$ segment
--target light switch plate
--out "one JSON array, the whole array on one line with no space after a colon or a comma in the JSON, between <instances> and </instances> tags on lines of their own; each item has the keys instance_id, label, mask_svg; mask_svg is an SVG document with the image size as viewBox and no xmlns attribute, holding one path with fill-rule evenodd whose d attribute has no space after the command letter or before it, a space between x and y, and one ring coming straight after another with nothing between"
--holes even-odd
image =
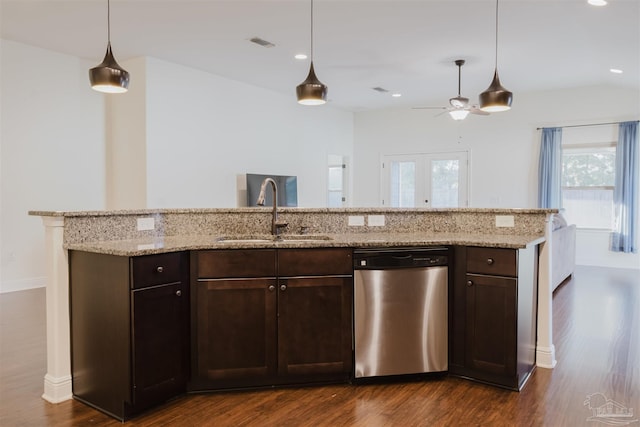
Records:
<instances>
[{"instance_id":1,"label":"light switch plate","mask_svg":"<svg viewBox=\"0 0 640 427\"><path fill-rule=\"evenodd\" d=\"M351 226L364 226L365 224L364 220L364 216L349 216L348 219L348 225Z\"/></svg>"},{"instance_id":2,"label":"light switch plate","mask_svg":"<svg viewBox=\"0 0 640 427\"><path fill-rule=\"evenodd\" d=\"M384 226L385 224L385 216L383 215L368 215L368 225L371 226Z\"/></svg>"},{"instance_id":3,"label":"light switch plate","mask_svg":"<svg viewBox=\"0 0 640 427\"><path fill-rule=\"evenodd\" d=\"M137 218L137 230L139 231L150 230L154 230L155 226L155 221L153 217L145 217L143 218Z\"/></svg>"},{"instance_id":4,"label":"light switch plate","mask_svg":"<svg viewBox=\"0 0 640 427\"><path fill-rule=\"evenodd\" d=\"M496 227L513 227L515 226L514 221L514 216L512 215L496 215L495 219L496 223Z\"/></svg>"}]
</instances>

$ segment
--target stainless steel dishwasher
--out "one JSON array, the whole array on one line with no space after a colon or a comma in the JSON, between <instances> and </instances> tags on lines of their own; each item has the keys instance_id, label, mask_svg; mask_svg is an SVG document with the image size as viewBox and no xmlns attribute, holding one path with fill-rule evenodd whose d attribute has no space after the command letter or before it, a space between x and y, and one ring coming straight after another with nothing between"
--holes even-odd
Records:
<instances>
[{"instance_id":1,"label":"stainless steel dishwasher","mask_svg":"<svg viewBox=\"0 0 640 427\"><path fill-rule=\"evenodd\" d=\"M448 367L448 255L446 247L419 249L358 249L354 251L354 336L355 378L384 376L446 371Z\"/></svg>"}]
</instances>

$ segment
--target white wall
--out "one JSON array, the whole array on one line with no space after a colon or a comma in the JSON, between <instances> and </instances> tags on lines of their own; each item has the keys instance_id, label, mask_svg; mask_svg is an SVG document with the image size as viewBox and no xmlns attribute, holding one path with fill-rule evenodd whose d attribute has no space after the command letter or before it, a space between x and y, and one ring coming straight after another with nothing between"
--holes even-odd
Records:
<instances>
[{"instance_id":1,"label":"white wall","mask_svg":"<svg viewBox=\"0 0 640 427\"><path fill-rule=\"evenodd\" d=\"M152 207L235 207L243 204L243 200L238 200L237 187L238 176L247 173L290 175L298 176L298 205L306 207L326 207L327 161L328 154L352 155L353 127L353 114L329 106L307 107L296 104L293 82L290 96L284 96L267 90L149 57L147 66L147 206Z\"/></svg>"},{"instance_id":2,"label":"white wall","mask_svg":"<svg viewBox=\"0 0 640 427\"><path fill-rule=\"evenodd\" d=\"M44 285L44 230L40 218L27 216L28 210L49 210L100 209L104 207L104 97L90 89L87 69L93 66L77 58L5 40L0 40L1 76L1 115L0 119L1 151L1 261L0 292Z\"/></svg>"},{"instance_id":3,"label":"white wall","mask_svg":"<svg viewBox=\"0 0 640 427\"><path fill-rule=\"evenodd\" d=\"M426 110L396 109L356 113L354 147L354 206L378 206L380 198L380 156L384 154L400 154L467 150L471 153L470 178L470 207L507 207L524 208L537 207L537 174L540 133L536 128L546 126L560 126L630 120L637 120L640 115L640 92L623 87L599 86L534 93L515 93L513 107L510 111L486 116L470 116L462 122L455 122L446 115L434 117L436 113ZM592 264L597 260L602 260L602 265L640 269L640 259L637 254L611 254L607 250L608 235L601 233L599 238L579 233L577 263ZM587 133L599 133L597 128L585 128Z\"/></svg>"},{"instance_id":4,"label":"white wall","mask_svg":"<svg viewBox=\"0 0 640 427\"><path fill-rule=\"evenodd\" d=\"M352 157L353 114L329 107L306 108L296 103L293 83L290 97L152 58L135 58L121 63L131 74L130 92L120 95L104 95L90 89L87 70L96 65L77 58L5 40L1 44L1 138L1 244L0 293L44 285L43 227L40 218L26 215L29 210L81 210L178 207L238 207L237 176L247 172L298 175L299 205L313 207L326 206L327 156L331 154ZM48 69L45 77L41 72L44 64Z\"/></svg>"},{"instance_id":5,"label":"white wall","mask_svg":"<svg viewBox=\"0 0 640 427\"><path fill-rule=\"evenodd\" d=\"M126 93L114 95L106 95L107 104L106 127L106 190L107 194L106 208L111 210L145 208L147 187L146 160L147 122L146 110L147 106L146 87L146 58L136 58L121 62L121 66L129 72L131 77L129 89Z\"/></svg>"}]
</instances>

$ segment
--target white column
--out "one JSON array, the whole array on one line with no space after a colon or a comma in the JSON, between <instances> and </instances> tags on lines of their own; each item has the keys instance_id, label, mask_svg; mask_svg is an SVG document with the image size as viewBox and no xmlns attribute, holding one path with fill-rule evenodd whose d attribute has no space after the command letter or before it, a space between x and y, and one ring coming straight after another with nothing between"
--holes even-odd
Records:
<instances>
[{"instance_id":1,"label":"white column","mask_svg":"<svg viewBox=\"0 0 640 427\"><path fill-rule=\"evenodd\" d=\"M540 246L539 262L538 303L538 327L536 353L536 363L538 367L547 368L554 368L557 362L555 356L555 348L553 344L552 329L552 259L551 255L552 251L552 214L548 214L546 219L545 234L545 242Z\"/></svg>"},{"instance_id":2,"label":"white column","mask_svg":"<svg viewBox=\"0 0 640 427\"><path fill-rule=\"evenodd\" d=\"M43 399L53 403L58 403L72 398L72 383L70 357L69 289L68 264L67 252L63 247L64 223L64 217L42 217L45 228L45 253L47 268L46 303L47 335L47 372L44 378L44 388Z\"/></svg>"}]
</instances>

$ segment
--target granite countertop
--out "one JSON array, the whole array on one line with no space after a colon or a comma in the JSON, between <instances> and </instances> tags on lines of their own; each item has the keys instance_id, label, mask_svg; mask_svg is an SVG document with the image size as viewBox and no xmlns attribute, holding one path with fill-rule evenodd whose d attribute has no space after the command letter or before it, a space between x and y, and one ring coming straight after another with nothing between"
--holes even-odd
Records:
<instances>
[{"instance_id":1,"label":"granite countertop","mask_svg":"<svg viewBox=\"0 0 640 427\"><path fill-rule=\"evenodd\" d=\"M274 241L271 235L233 236L217 236L213 235L152 237L130 240L116 240L66 244L65 249L101 253L122 256L134 256L192 250L223 249L295 248L348 247L358 248L377 247L400 247L446 245L461 245L518 249L543 242L545 237L530 235L509 235L452 233L357 233L310 235L283 235L288 240ZM236 241L223 241L226 239L236 239Z\"/></svg>"}]
</instances>

